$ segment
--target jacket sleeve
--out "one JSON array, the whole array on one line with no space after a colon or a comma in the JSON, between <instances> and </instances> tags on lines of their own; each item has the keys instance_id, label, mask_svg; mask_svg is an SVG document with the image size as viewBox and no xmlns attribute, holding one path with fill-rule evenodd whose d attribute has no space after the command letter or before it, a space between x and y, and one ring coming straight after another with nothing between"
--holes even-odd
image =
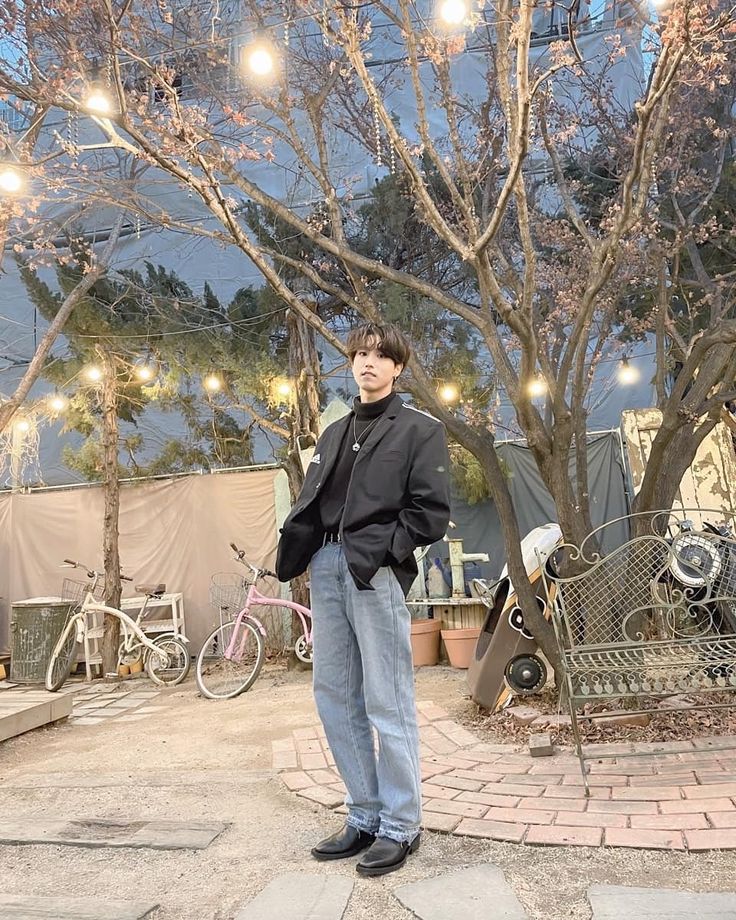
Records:
<instances>
[{"instance_id":1,"label":"jacket sleeve","mask_svg":"<svg viewBox=\"0 0 736 920\"><path fill-rule=\"evenodd\" d=\"M408 479L407 490L408 498L406 506L399 514L398 524L391 541L390 553L398 562L402 562L409 557L416 547L430 544L442 538L446 533L450 518L449 457L444 427L437 422L431 428L424 439L417 446Z\"/></svg>"}]
</instances>

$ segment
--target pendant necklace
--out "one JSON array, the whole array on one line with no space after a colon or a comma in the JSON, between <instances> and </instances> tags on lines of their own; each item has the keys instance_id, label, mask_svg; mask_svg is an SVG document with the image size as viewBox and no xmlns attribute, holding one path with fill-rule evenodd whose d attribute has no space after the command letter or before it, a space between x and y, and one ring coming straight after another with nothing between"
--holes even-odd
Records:
<instances>
[{"instance_id":1,"label":"pendant necklace","mask_svg":"<svg viewBox=\"0 0 736 920\"><path fill-rule=\"evenodd\" d=\"M359 438L357 435L356 424L356 415L353 418L353 426L354 442L352 445L352 451L355 452L359 451L361 446L361 441L365 436L381 417L380 415L370 423L361 434Z\"/></svg>"}]
</instances>

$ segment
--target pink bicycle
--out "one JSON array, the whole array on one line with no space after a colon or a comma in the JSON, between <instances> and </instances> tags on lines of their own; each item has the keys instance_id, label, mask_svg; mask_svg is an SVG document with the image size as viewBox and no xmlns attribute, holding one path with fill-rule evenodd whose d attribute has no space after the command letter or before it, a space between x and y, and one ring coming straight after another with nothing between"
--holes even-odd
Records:
<instances>
[{"instance_id":1,"label":"pink bicycle","mask_svg":"<svg viewBox=\"0 0 736 920\"><path fill-rule=\"evenodd\" d=\"M260 606L274 607L295 612L301 621L303 632L296 641L294 651L300 660L311 663L313 654L311 620L311 612L308 608L284 599L265 596L256 589L257 582L264 577L277 577L273 572L253 566L235 544L231 543L237 561L250 570L250 576L228 575L213 578L211 593L212 600L218 611L220 623L205 640L196 661L196 683L203 696L212 699L229 699L247 691L257 679L265 658L265 638L267 634L265 626L252 612L252 608Z\"/></svg>"}]
</instances>

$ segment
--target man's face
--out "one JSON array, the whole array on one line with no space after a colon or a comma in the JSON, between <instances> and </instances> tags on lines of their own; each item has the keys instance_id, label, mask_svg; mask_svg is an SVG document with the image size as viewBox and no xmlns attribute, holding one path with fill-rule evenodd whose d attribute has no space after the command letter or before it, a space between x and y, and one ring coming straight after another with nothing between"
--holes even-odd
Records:
<instances>
[{"instance_id":1,"label":"man's face","mask_svg":"<svg viewBox=\"0 0 736 920\"><path fill-rule=\"evenodd\" d=\"M357 351L352 363L353 376L360 390L362 401L375 401L388 395L392 390L394 378L400 373L402 366L394 363L393 359L383 354L379 342L367 345Z\"/></svg>"}]
</instances>

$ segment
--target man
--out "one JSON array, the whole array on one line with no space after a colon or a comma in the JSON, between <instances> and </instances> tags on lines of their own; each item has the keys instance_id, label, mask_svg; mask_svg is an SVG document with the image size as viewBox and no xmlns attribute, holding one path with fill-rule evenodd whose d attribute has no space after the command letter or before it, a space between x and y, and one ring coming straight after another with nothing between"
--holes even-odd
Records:
<instances>
[{"instance_id":1,"label":"man","mask_svg":"<svg viewBox=\"0 0 736 920\"><path fill-rule=\"evenodd\" d=\"M301 493L282 529L275 569L283 582L305 571L310 563L314 643L314 690L316 703L335 762L346 787L348 814L344 827L315 846L311 853L317 860L345 859L366 850L356 868L361 875L382 875L400 868L418 847L421 806L418 727L416 719L409 614L404 598L418 571L413 550L443 537L449 521L449 461L444 427L429 415L406 404L393 388L411 353L407 340L395 326L365 323L351 330L346 344L359 394L350 414L327 428L317 443Z\"/></svg>"}]
</instances>

